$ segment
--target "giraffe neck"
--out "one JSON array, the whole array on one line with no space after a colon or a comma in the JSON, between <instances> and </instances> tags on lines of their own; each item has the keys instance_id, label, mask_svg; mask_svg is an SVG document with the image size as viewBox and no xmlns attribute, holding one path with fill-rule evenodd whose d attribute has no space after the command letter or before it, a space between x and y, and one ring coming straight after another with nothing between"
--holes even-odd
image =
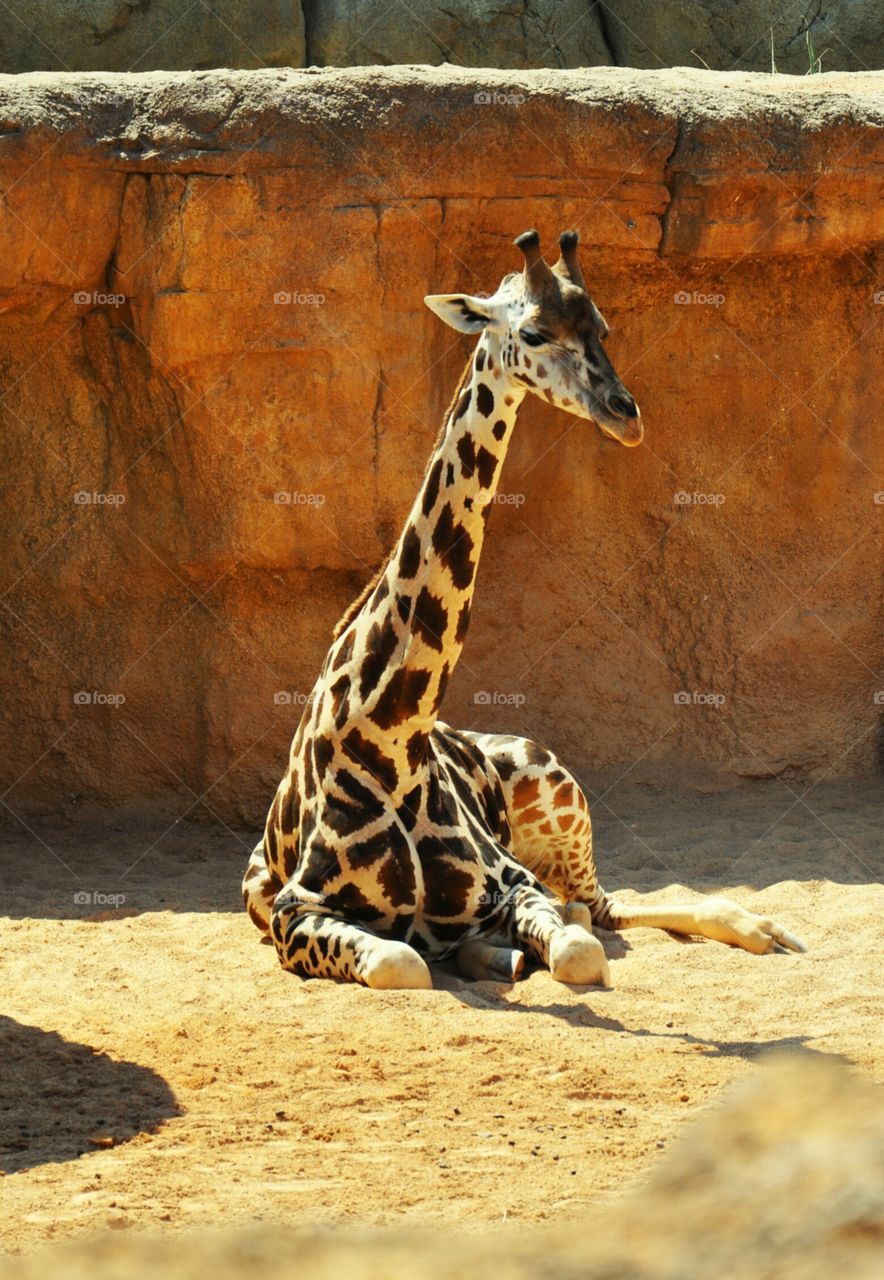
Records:
<instances>
[{"instance_id":1,"label":"giraffe neck","mask_svg":"<svg viewBox=\"0 0 884 1280\"><path fill-rule=\"evenodd\" d=\"M496 337L483 333L446 417L419 491L394 550L374 586L340 632L329 653L320 683L331 695L320 717L322 733L353 743L354 753L369 767L379 752L384 760L379 775L389 790L403 795L422 761L425 746L465 640L485 529L524 388L514 387L502 369Z\"/></svg>"}]
</instances>

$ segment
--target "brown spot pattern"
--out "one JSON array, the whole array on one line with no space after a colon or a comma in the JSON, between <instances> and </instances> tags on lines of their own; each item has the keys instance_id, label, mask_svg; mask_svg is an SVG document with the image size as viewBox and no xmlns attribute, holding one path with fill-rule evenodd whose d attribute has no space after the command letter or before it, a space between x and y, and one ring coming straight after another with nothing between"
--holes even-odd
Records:
<instances>
[{"instance_id":1,"label":"brown spot pattern","mask_svg":"<svg viewBox=\"0 0 884 1280\"><path fill-rule=\"evenodd\" d=\"M432 541L434 550L450 573L454 585L462 591L471 584L475 567L472 557L474 544L471 536L461 523L454 520L453 512L450 504L446 504L439 516L433 535Z\"/></svg>"},{"instance_id":2,"label":"brown spot pattern","mask_svg":"<svg viewBox=\"0 0 884 1280\"><path fill-rule=\"evenodd\" d=\"M420 702L428 687L432 673L425 669L398 668L391 676L371 713L371 719L382 729L389 729L397 726L416 715L420 706ZM396 782L388 789L393 790Z\"/></svg>"}]
</instances>

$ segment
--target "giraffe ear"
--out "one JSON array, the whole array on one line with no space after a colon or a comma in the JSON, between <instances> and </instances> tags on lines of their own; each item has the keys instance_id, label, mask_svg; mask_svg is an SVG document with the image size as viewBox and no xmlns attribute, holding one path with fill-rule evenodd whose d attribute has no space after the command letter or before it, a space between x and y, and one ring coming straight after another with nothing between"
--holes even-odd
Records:
<instances>
[{"instance_id":1,"label":"giraffe ear","mask_svg":"<svg viewBox=\"0 0 884 1280\"><path fill-rule=\"evenodd\" d=\"M444 294L442 295L429 295L424 298L425 304L448 325L458 331L470 334L477 334L487 328L500 330L503 319L503 309L494 299L477 297L464 294Z\"/></svg>"}]
</instances>

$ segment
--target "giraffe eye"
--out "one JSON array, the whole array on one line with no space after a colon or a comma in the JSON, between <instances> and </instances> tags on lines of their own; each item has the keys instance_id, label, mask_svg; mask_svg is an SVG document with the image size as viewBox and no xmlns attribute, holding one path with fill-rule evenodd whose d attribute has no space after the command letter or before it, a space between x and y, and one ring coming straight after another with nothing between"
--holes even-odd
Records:
<instances>
[{"instance_id":1,"label":"giraffe eye","mask_svg":"<svg viewBox=\"0 0 884 1280\"><path fill-rule=\"evenodd\" d=\"M545 344L547 340L542 335L536 331L528 329L523 329L520 333L521 340L527 345L533 347L538 347Z\"/></svg>"}]
</instances>

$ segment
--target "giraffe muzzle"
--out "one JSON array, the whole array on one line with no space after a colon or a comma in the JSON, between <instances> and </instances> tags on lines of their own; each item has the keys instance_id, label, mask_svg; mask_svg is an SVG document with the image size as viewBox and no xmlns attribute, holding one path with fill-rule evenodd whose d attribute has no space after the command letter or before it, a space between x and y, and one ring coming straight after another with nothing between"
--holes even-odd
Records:
<instances>
[{"instance_id":1,"label":"giraffe muzzle","mask_svg":"<svg viewBox=\"0 0 884 1280\"><path fill-rule=\"evenodd\" d=\"M626 447L635 447L642 442L644 431L640 415L636 413L634 417L621 421L599 422L598 425L603 433Z\"/></svg>"},{"instance_id":2,"label":"giraffe muzzle","mask_svg":"<svg viewBox=\"0 0 884 1280\"><path fill-rule=\"evenodd\" d=\"M616 391L606 397L603 406L603 416L597 420L603 433L627 447L634 447L641 443L643 436L643 428L639 406L631 395L624 390Z\"/></svg>"}]
</instances>

